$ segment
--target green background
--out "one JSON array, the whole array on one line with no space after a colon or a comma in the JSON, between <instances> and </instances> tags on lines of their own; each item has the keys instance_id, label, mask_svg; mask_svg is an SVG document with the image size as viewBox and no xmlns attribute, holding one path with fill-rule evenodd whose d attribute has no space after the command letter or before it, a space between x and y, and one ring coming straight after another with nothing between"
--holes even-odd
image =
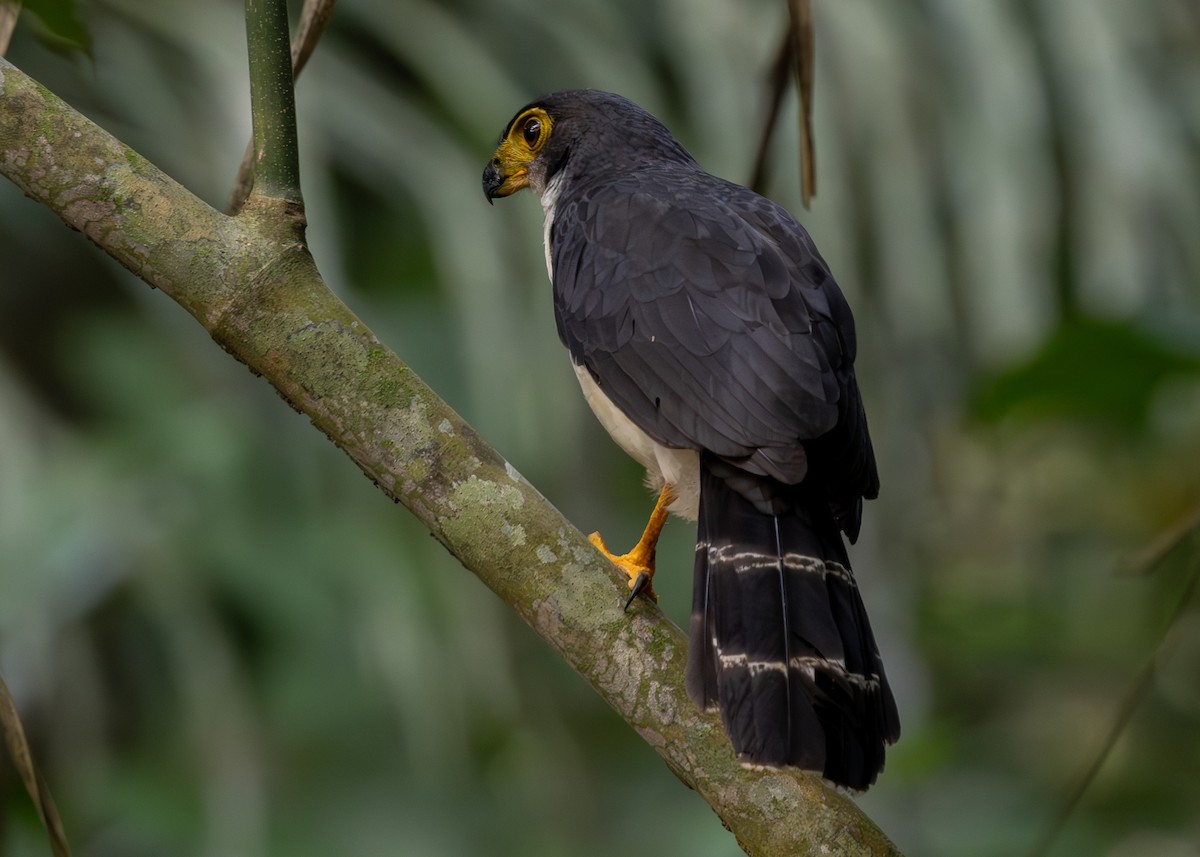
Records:
<instances>
[{"instance_id":1,"label":"green background","mask_svg":"<svg viewBox=\"0 0 1200 857\"><path fill-rule=\"evenodd\" d=\"M863 806L909 856L1028 854L1097 753L1148 658L1158 661L1119 740L1052 853L1181 857L1200 852L1200 614L1188 588L1199 565L1200 431L1200 8L1185 0L817 1L816 131L818 191L811 213L798 205L796 106L790 95L772 152L769 194L801 216L831 265L859 320L859 371L884 484L852 555L901 710L904 734ZM78 855L735 855L735 840L621 720L489 592L267 386L221 352L180 308L145 287L9 184L0 182L0 671L12 687ZM297 90L310 245L329 286L574 522L620 546L635 539L652 502L635 468L592 421L553 328L538 203L527 195L486 206L479 176L499 132L518 107L548 90L587 86L619 91L658 114L711 172L748 180L787 9L776 0L344 0ZM242 6L231 0L94 0L79 7L91 54L54 54L26 14L8 58L214 205L222 208L250 132ZM46 855L48 846L10 764L0 764L0 855ZM673 521L659 553L661 607L682 624L690 605L691 528ZM1145 550L1175 529L1179 544L1157 562Z\"/></svg>"}]
</instances>

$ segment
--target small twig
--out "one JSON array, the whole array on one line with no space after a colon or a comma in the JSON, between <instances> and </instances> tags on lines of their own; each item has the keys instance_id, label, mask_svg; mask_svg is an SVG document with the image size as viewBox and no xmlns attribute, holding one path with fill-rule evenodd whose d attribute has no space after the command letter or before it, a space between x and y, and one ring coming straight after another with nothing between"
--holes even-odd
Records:
<instances>
[{"instance_id":1,"label":"small twig","mask_svg":"<svg viewBox=\"0 0 1200 857\"><path fill-rule=\"evenodd\" d=\"M814 39L810 0L788 0L789 22L768 77L770 92L767 114L756 154L749 187L759 193L765 191L770 144L775 132L789 78L795 79L799 104L799 141L801 192L802 203L807 210L816 191L815 166L815 151L812 121L814 62Z\"/></svg>"},{"instance_id":2,"label":"small twig","mask_svg":"<svg viewBox=\"0 0 1200 857\"><path fill-rule=\"evenodd\" d=\"M790 75L793 59L794 41L790 30L785 33L770 72L769 81L771 93L767 114L761 134L749 185L751 189L760 194L765 192L768 155L771 141L774 135Z\"/></svg>"},{"instance_id":3,"label":"small twig","mask_svg":"<svg viewBox=\"0 0 1200 857\"><path fill-rule=\"evenodd\" d=\"M60 816L46 784L34 762L27 738L14 702L5 681L0 676L0 726L4 732L9 754L47 832L53 854L57 857L70 857L70 851Z\"/></svg>"},{"instance_id":4,"label":"small twig","mask_svg":"<svg viewBox=\"0 0 1200 857\"><path fill-rule=\"evenodd\" d=\"M816 194L815 149L812 120L815 41L812 21L811 0L789 0L790 30L793 41L793 54L799 104L800 169L802 203L807 210L810 206L811 198Z\"/></svg>"},{"instance_id":5,"label":"small twig","mask_svg":"<svg viewBox=\"0 0 1200 857\"><path fill-rule=\"evenodd\" d=\"M301 13L298 32L292 43L291 50L294 77L298 77L314 51L332 16L338 0L306 0Z\"/></svg>"},{"instance_id":6,"label":"small twig","mask_svg":"<svg viewBox=\"0 0 1200 857\"><path fill-rule=\"evenodd\" d=\"M1200 530L1200 506L1196 506L1192 511L1156 537L1147 545L1124 558L1119 565L1118 572L1123 575L1140 576L1147 574L1152 570L1170 553L1190 536Z\"/></svg>"},{"instance_id":7,"label":"small twig","mask_svg":"<svg viewBox=\"0 0 1200 857\"><path fill-rule=\"evenodd\" d=\"M1099 750L1059 808L1047 830L1029 853L1029 857L1045 857L1108 758L1133 716L1149 687L1159 660L1167 648L1172 634L1195 594L1200 580L1200 561L1195 566L1182 594L1153 651L1137 675L1132 685L1122 699L1112 724Z\"/></svg>"},{"instance_id":8,"label":"small twig","mask_svg":"<svg viewBox=\"0 0 1200 857\"><path fill-rule=\"evenodd\" d=\"M18 19L21 7L21 0L0 0L0 56L4 56L7 50Z\"/></svg>"}]
</instances>

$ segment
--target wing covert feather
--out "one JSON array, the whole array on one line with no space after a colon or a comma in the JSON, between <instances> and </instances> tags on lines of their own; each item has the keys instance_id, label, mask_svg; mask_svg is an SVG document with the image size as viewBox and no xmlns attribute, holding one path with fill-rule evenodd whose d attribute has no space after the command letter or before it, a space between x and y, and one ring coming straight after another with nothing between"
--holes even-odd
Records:
<instances>
[{"instance_id":1,"label":"wing covert feather","mask_svg":"<svg viewBox=\"0 0 1200 857\"><path fill-rule=\"evenodd\" d=\"M854 330L848 307L808 235L784 210L738 186L702 174L689 181L657 181L654 175L633 175L580 192L557 203L551 235L556 317L560 334L576 363L585 366L609 398L652 438L668 447L706 449L750 470L794 483L805 477L804 443L836 432L848 407L857 412L859 395L853 377Z\"/></svg>"}]
</instances>

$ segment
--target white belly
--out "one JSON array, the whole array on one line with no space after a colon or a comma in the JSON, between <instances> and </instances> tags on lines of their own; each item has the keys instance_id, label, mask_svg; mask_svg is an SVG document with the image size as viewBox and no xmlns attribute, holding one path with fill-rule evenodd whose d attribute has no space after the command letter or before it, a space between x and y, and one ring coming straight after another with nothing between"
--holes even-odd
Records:
<instances>
[{"instance_id":1,"label":"white belly","mask_svg":"<svg viewBox=\"0 0 1200 857\"><path fill-rule=\"evenodd\" d=\"M584 366L575 366L575 371L586 400L600 422L613 439L623 450L646 468L648 486L657 491L668 484L675 488L676 500L668 507L669 511L689 520L696 520L698 514L699 492L699 478L698 453L694 450L669 448L657 443L625 416L601 390Z\"/></svg>"}]
</instances>

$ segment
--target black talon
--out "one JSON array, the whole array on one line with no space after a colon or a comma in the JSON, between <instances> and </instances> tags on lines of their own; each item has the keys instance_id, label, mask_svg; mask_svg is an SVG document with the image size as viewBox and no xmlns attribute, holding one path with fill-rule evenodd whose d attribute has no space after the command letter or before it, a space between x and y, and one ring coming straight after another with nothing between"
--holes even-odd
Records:
<instances>
[{"instance_id":1,"label":"black talon","mask_svg":"<svg viewBox=\"0 0 1200 857\"><path fill-rule=\"evenodd\" d=\"M623 609L627 612L630 605L635 598L650 584L651 576L645 571L640 571L636 577L630 594L624 605Z\"/></svg>"}]
</instances>

